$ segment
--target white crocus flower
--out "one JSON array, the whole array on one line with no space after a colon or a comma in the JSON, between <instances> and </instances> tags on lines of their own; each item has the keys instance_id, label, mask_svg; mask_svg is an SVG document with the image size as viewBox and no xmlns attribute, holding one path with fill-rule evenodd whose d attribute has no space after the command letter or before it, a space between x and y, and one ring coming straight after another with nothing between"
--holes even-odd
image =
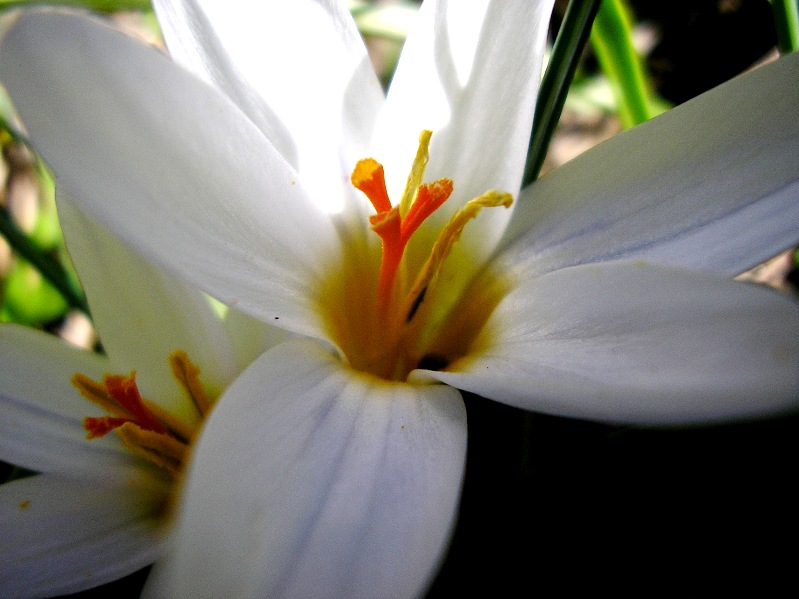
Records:
<instances>
[{"instance_id":1,"label":"white crocus flower","mask_svg":"<svg viewBox=\"0 0 799 599\"><path fill-rule=\"evenodd\" d=\"M799 395L799 311L795 303L766 290L726 278L798 241L798 128L794 117L799 59L789 56L613 139L524 190L519 189L551 2L426 2L407 41L388 97L384 98L352 20L341 3L184 1L155 3L174 62L83 17L49 13L22 16L0 47L0 72L38 148L82 206L140 251L230 305L303 336L270 349L236 380L216 406L194 450L171 553L156 568L146 590L167 597L407 597L424 592L446 547L456 511L465 457L466 419L459 388L530 410L617 422L666 423L721 421L794 409ZM400 200L411 163L408 195ZM389 181L384 193L379 160Z\"/></svg>"},{"instance_id":2,"label":"white crocus flower","mask_svg":"<svg viewBox=\"0 0 799 599\"><path fill-rule=\"evenodd\" d=\"M37 597L70 593L102 584L141 569L161 555L177 495L176 482L184 452L213 400L256 353L265 327L248 324L245 334L234 311L224 321L206 297L153 267L75 209L63 198L59 198L59 212L70 252L88 296L95 323L105 350L104 356L74 347L49 334L13 324L0 324L0 458L41 474L0 485L0 594L4 597ZM113 404L109 412L85 400L82 394ZM241 346L234 349L231 339L241 340ZM121 397L126 409L114 403ZM136 390L145 401L139 405ZM87 431L99 436L89 440Z\"/></svg>"}]
</instances>

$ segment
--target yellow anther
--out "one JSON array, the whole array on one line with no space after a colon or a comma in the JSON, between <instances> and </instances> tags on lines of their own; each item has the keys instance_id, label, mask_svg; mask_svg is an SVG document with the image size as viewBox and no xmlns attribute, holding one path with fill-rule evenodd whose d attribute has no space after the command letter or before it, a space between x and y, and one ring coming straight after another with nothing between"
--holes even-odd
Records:
<instances>
[{"instance_id":1,"label":"yellow anther","mask_svg":"<svg viewBox=\"0 0 799 599\"><path fill-rule=\"evenodd\" d=\"M200 416L205 417L212 407L212 403L207 396L203 387L199 379L200 369L193 363L189 359L185 351L181 350L175 350L169 357L169 361L173 374L177 380L185 389L192 400Z\"/></svg>"},{"instance_id":2,"label":"yellow anther","mask_svg":"<svg viewBox=\"0 0 799 599\"><path fill-rule=\"evenodd\" d=\"M126 411L122 409L118 402L110 395L103 383L95 381L80 373L75 373L71 378L71 383L79 392L84 398L98 406L108 413L116 416L123 417L128 415Z\"/></svg>"},{"instance_id":3,"label":"yellow anther","mask_svg":"<svg viewBox=\"0 0 799 599\"><path fill-rule=\"evenodd\" d=\"M442 230L433 247L430 255L416 279L408 295L408 300L403 311L408 322L412 318L424 297L428 286L459 239L467 223L476 217L483 208L503 206L508 209L514 200L511 194L494 190L490 190L482 195L469 201L453 215L450 221Z\"/></svg>"},{"instance_id":4,"label":"yellow anther","mask_svg":"<svg viewBox=\"0 0 799 599\"><path fill-rule=\"evenodd\" d=\"M426 166L429 159L429 147L432 131L428 130L424 130L420 133L419 140L419 145L409 174L404 192L399 204L400 215L404 217L410 208L416 195L418 189L422 182Z\"/></svg>"},{"instance_id":5,"label":"yellow anther","mask_svg":"<svg viewBox=\"0 0 799 599\"><path fill-rule=\"evenodd\" d=\"M156 465L167 470L173 476L179 474L188 452L188 445L179 441L168 435L146 430L133 423L126 423L116 429L116 432L126 447Z\"/></svg>"}]
</instances>

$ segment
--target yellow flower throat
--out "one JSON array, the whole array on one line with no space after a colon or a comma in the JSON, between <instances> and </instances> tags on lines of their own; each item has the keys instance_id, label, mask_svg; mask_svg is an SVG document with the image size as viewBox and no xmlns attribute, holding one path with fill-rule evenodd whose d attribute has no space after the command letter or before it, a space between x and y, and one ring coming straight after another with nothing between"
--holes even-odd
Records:
<instances>
[{"instance_id":1,"label":"yellow flower throat","mask_svg":"<svg viewBox=\"0 0 799 599\"><path fill-rule=\"evenodd\" d=\"M496 285L483 283L481 293L470 302L451 302L441 275L444 264L467 224L484 208L512 205L511 194L491 190L468 202L457 211L439 233L433 244L425 250L426 259L412 264L405 251L411 239L425 220L444 204L453 192L453 182L446 178L422 184L432 132L425 130L420 135L418 148L401 201L393 207L387 192L383 166L372 158L361 159L355 166L351 179L353 185L367 196L376 212L370 219L371 228L381 239L381 252L378 262L369 244L356 241L349 245L344 261L324 283L320 296L320 311L331 336L345 354L352 367L388 380L404 381L412 370L419 368L440 369L467 352L471 343L501 296ZM443 315L437 307L447 307Z\"/></svg>"}]
</instances>

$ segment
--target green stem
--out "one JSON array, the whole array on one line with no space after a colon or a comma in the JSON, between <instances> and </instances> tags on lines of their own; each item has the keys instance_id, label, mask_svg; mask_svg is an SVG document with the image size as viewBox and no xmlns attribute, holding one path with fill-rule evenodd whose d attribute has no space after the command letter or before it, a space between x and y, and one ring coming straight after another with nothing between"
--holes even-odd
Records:
<instances>
[{"instance_id":1,"label":"green stem","mask_svg":"<svg viewBox=\"0 0 799 599\"><path fill-rule=\"evenodd\" d=\"M522 188L537 178L544 161L546 153L558 122L568 91L581 55L587 42L593 21L602 0L572 0L567 9L555 42L550 59L540 87L536 105L533 125L522 183Z\"/></svg>"},{"instance_id":2,"label":"green stem","mask_svg":"<svg viewBox=\"0 0 799 599\"><path fill-rule=\"evenodd\" d=\"M799 50L799 0L772 0L772 9L774 17L778 40L778 47L781 54L785 54Z\"/></svg>"},{"instance_id":3,"label":"green stem","mask_svg":"<svg viewBox=\"0 0 799 599\"><path fill-rule=\"evenodd\" d=\"M650 99L650 87L641 60L633 46L631 32L632 20L625 0L604 0L597 14L591 34L591 42L602 70L609 79L617 101L620 120L625 128L630 128L655 116Z\"/></svg>"},{"instance_id":4,"label":"green stem","mask_svg":"<svg viewBox=\"0 0 799 599\"><path fill-rule=\"evenodd\" d=\"M49 254L43 253L29 237L17 227L8 211L4 206L0 206L0 232L15 252L30 263L58 290L71 306L88 314L88 306L82 293L77 289L66 271L58 261L52 258Z\"/></svg>"}]
</instances>

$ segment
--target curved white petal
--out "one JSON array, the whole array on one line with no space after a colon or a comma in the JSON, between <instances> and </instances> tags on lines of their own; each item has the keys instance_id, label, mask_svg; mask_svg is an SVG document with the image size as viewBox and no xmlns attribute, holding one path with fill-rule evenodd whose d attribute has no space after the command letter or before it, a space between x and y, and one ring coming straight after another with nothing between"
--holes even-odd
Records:
<instances>
[{"instance_id":1,"label":"curved white petal","mask_svg":"<svg viewBox=\"0 0 799 599\"><path fill-rule=\"evenodd\" d=\"M518 195L522 176L540 78L549 21L553 2L456 1L437 0L424 3L406 43L375 133L372 155L384 164L391 197L397 202L401 196L422 128L433 131L425 180L432 181L444 177L454 181L453 195L420 229L410 242L408 252L420 251L424 262L441 229L464 203L493 188ZM445 273L454 295L494 249L514 210L497 208L482 211L478 218L468 224L448 263L460 266Z\"/></svg>"},{"instance_id":2,"label":"curved white petal","mask_svg":"<svg viewBox=\"0 0 799 599\"><path fill-rule=\"evenodd\" d=\"M154 570L149 591L159 596L180 597L408 597L420 594L436 569L453 525L463 471L466 446L465 409L458 391L441 385L419 386L387 383L346 369L322 347L306 339L283 343L255 362L230 388L214 410L194 451L176 531L174 551Z\"/></svg>"},{"instance_id":3,"label":"curved white petal","mask_svg":"<svg viewBox=\"0 0 799 599\"><path fill-rule=\"evenodd\" d=\"M584 265L565 269L525 281L499 304L476 343L473 354L452 365L449 372L418 373L517 407L554 414L606 421L661 424L717 421L766 415L799 408L799 304L762 287L737 283L702 273L679 271L638 262Z\"/></svg>"},{"instance_id":4,"label":"curved white petal","mask_svg":"<svg viewBox=\"0 0 799 599\"><path fill-rule=\"evenodd\" d=\"M0 330L0 459L31 470L65 474L95 481L124 479L142 474L144 466L126 450L114 435L88 441L82 423L84 416L105 416L101 409L84 399L70 383L71 376L77 372L99 381L107 372L109 361L99 356L70 346L54 336L13 324L2 324Z\"/></svg>"},{"instance_id":5,"label":"curved white petal","mask_svg":"<svg viewBox=\"0 0 799 599\"><path fill-rule=\"evenodd\" d=\"M169 357L175 350L183 350L201 370L201 381L212 391L221 392L237 373L234 351L221 317L204 294L183 284L177 277L165 273L125 246L108 231L72 206L68 193L58 188L59 217L69 252L88 298L93 320L115 374L127 374L134 369L137 373L137 385L143 396L173 413L196 417L192 402L171 371Z\"/></svg>"},{"instance_id":6,"label":"curved white petal","mask_svg":"<svg viewBox=\"0 0 799 599\"><path fill-rule=\"evenodd\" d=\"M799 240L799 167L795 156L799 141L799 122L795 117L799 85L799 55L794 53L731 81L648 122L616 136L572 160L528 187L522 194L503 245L513 244L503 259L510 269L540 273L568 265L622 258L644 258L661 263L710 270L721 274L734 275L776 254Z\"/></svg>"},{"instance_id":7,"label":"curved white petal","mask_svg":"<svg viewBox=\"0 0 799 599\"><path fill-rule=\"evenodd\" d=\"M342 185L348 185L348 172L364 154L377 112L383 101L383 93L360 36L343 1L277 0L246 1L192 0L172 1L158 0L154 4L170 52L177 61L216 86L234 100L300 174L306 186L320 203L340 201Z\"/></svg>"},{"instance_id":8,"label":"curved white petal","mask_svg":"<svg viewBox=\"0 0 799 599\"><path fill-rule=\"evenodd\" d=\"M0 596L7 598L40 597L73 593L118 579L151 564L162 552L164 527L154 516L156 497L150 496L145 490L122 486L98 486L41 475L0 485L0 556Z\"/></svg>"},{"instance_id":9,"label":"curved white petal","mask_svg":"<svg viewBox=\"0 0 799 599\"><path fill-rule=\"evenodd\" d=\"M508 2L485 0L465 3L436 0L424 3L405 45L380 118L373 145L375 157L385 164L393 198L400 195L418 143L419 132L423 129L432 129L431 154L426 173L428 179L453 178L455 185L454 205L473 198L492 188L501 189L515 195L519 190L540 78L549 21L553 2Z\"/></svg>"},{"instance_id":10,"label":"curved white petal","mask_svg":"<svg viewBox=\"0 0 799 599\"><path fill-rule=\"evenodd\" d=\"M373 154L386 166L386 175L392 197L400 197L418 142L418 134L423 128L433 131L426 179L452 178L455 188L452 198L435 217L444 222L458 206L490 189L499 189L515 195L519 190L540 78L552 2L506 2L486 0L465 3L437 0L424 3L406 42L375 133Z\"/></svg>"},{"instance_id":11,"label":"curved white petal","mask_svg":"<svg viewBox=\"0 0 799 599\"><path fill-rule=\"evenodd\" d=\"M37 149L54 169L60 185L72 193L84 209L148 257L174 271L216 297L268 322L278 315L283 326L311 334L317 333L310 289L329 255L338 255L339 247L329 220L308 199L293 169L281 158L256 127L224 96L179 68L163 55L87 18L63 13L35 12L21 16L0 46L0 75L20 111Z\"/></svg>"}]
</instances>

